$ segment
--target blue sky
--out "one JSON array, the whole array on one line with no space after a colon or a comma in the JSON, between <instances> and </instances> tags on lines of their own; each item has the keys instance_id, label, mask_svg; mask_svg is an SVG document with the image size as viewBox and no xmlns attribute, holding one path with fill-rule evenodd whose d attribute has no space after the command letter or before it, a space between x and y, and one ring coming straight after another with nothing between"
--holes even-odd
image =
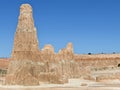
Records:
<instances>
[{"instance_id":1,"label":"blue sky","mask_svg":"<svg viewBox=\"0 0 120 90\"><path fill-rule=\"evenodd\" d=\"M18 20L19 12L19 8L21 4L26 3L30 3L33 8L33 14L35 25L37 29L39 42L40 50L46 44L51 44L54 46L56 53L60 49L65 47L68 42L72 42L74 46L74 51L75 53L86 54L90 52L93 53L99 53L103 52L105 53L120 52L120 4L120 0L0 0L0 57L10 57L13 46L14 36L15 33Z\"/></svg>"}]
</instances>

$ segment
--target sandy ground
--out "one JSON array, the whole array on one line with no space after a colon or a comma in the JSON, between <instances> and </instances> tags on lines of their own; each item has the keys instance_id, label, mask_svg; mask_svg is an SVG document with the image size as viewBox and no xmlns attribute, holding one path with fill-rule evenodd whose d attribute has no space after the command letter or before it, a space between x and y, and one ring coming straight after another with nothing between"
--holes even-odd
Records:
<instances>
[{"instance_id":1,"label":"sandy ground","mask_svg":"<svg viewBox=\"0 0 120 90\"><path fill-rule=\"evenodd\" d=\"M42 84L39 86L8 86L2 85L0 86L0 90L120 90L120 81L118 80L111 81L97 82L87 80L75 79L71 79L68 81L70 82L62 85L63 84Z\"/></svg>"},{"instance_id":2,"label":"sandy ground","mask_svg":"<svg viewBox=\"0 0 120 90\"><path fill-rule=\"evenodd\" d=\"M19 87L5 87L7 88L3 87L0 87L0 90L120 90L120 88L116 87L79 87L75 88L74 86L74 88L70 87L71 88L67 87L21 87L23 88Z\"/></svg>"}]
</instances>

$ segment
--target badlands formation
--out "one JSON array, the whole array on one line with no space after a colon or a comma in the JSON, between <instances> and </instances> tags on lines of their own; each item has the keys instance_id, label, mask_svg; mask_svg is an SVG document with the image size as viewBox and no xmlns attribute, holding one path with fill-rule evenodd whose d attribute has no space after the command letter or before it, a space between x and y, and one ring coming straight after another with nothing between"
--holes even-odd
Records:
<instances>
[{"instance_id":1,"label":"badlands formation","mask_svg":"<svg viewBox=\"0 0 120 90\"><path fill-rule=\"evenodd\" d=\"M8 67L8 70L5 83L11 85L39 85L40 83L40 82L59 83L63 83L67 82L68 78L71 77L73 72L74 72L72 68L73 66L73 64L70 68L70 62L73 61L73 50L72 45L70 42L65 49L60 50L58 54L55 54L54 52L54 48L50 45L45 45L44 49L40 50L39 51L36 29L34 25L34 21L32 15L32 7L28 4L23 4L20 8L20 14L17 29L15 34L14 45L13 49L12 54L11 60Z\"/></svg>"},{"instance_id":2,"label":"badlands formation","mask_svg":"<svg viewBox=\"0 0 120 90\"><path fill-rule=\"evenodd\" d=\"M57 53L54 52L54 47L51 45L45 45L43 49L40 50L38 46L38 42L37 33L36 29L34 25L34 21L32 15L32 7L28 4L22 4L20 8L20 13L17 27L14 40L14 45L8 67L7 72L5 79L5 85L26 85L30 86L37 85L42 85L40 84L45 83L52 84L50 83L57 84L63 84L68 83L68 80L72 78L79 79L87 80L91 80L97 82L101 82L107 80L120 80L120 74L119 70L120 62L120 55L118 54L113 54L107 55L103 54L97 55L80 55L74 54L73 46L72 43L68 43L66 47L62 49ZM86 85L84 83L80 85Z\"/></svg>"}]
</instances>

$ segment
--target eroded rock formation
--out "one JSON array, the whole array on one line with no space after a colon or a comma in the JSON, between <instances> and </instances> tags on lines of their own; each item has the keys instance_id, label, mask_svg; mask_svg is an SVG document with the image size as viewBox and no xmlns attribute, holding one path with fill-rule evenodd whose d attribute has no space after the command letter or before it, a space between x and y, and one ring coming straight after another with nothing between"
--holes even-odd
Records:
<instances>
[{"instance_id":1,"label":"eroded rock formation","mask_svg":"<svg viewBox=\"0 0 120 90\"><path fill-rule=\"evenodd\" d=\"M74 58L73 46L72 43L68 43L66 47L67 48L64 48L60 50L59 49L58 56L61 61L62 59L65 60L73 60Z\"/></svg>"},{"instance_id":2,"label":"eroded rock formation","mask_svg":"<svg viewBox=\"0 0 120 90\"><path fill-rule=\"evenodd\" d=\"M41 57L43 62L54 62L55 55L54 51L54 47L53 46L49 44L50 45L45 45L41 52Z\"/></svg>"},{"instance_id":3,"label":"eroded rock formation","mask_svg":"<svg viewBox=\"0 0 120 90\"><path fill-rule=\"evenodd\" d=\"M67 82L69 74L70 74L71 70L70 65L70 61L73 61L73 50L72 43L69 43L65 49L66 50L61 50L58 54L54 53L54 49L52 45L45 45L43 49L40 52L38 45L38 41L37 36L36 29L34 25L34 21L32 15L32 7L28 4L22 4L20 8L20 15L19 17L17 29L15 34L14 45L12 52L11 60L9 64L8 70L6 78L6 84L13 85L38 85L42 82L55 83L63 83Z\"/></svg>"},{"instance_id":4,"label":"eroded rock formation","mask_svg":"<svg viewBox=\"0 0 120 90\"><path fill-rule=\"evenodd\" d=\"M40 54L38 45L38 41L36 32L36 28L35 28L33 19L32 14L32 7L28 4L23 4L22 6L21 4L20 11L20 15L19 17L17 29L15 35L13 51L12 50L12 55L8 70L8 74L6 78L6 84L10 84L27 85L39 85L39 81L35 76L33 71L35 66L36 66L36 61L38 61L38 57L40 60Z\"/></svg>"},{"instance_id":5,"label":"eroded rock formation","mask_svg":"<svg viewBox=\"0 0 120 90\"><path fill-rule=\"evenodd\" d=\"M34 21L32 15L32 7L28 4L23 4L20 8L20 14L18 22L17 29L15 35L14 41L14 45L12 53L12 60L22 60L26 59L33 60L37 60L37 58L39 55L38 56L39 52L38 41L37 36L36 29L34 25Z\"/></svg>"},{"instance_id":6,"label":"eroded rock formation","mask_svg":"<svg viewBox=\"0 0 120 90\"><path fill-rule=\"evenodd\" d=\"M9 85L39 85L42 83L64 83L68 82L68 79L71 78L82 78L91 80L95 80L100 81L106 79L108 79L107 77L109 76L109 80L110 78L112 79L116 78L119 79L119 77L120 73L118 72L113 75L108 75L109 74L98 76L97 74L97 77L92 77L93 75L91 74L95 74L94 71L99 69L100 67L100 70L104 68L105 70L106 66L112 67L116 67L119 64L120 60L120 55L94 55L75 55L74 52L72 43L68 43L66 47L62 49L57 53L54 52L54 48L53 46L49 44L44 46L44 47L41 51L38 46L38 41L36 29L34 25L34 21L32 15L32 7L28 4L22 4L20 8L20 14L16 31L15 36L14 42L14 46L12 52L12 56L11 56L9 64L5 83Z\"/></svg>"}]
</instances>

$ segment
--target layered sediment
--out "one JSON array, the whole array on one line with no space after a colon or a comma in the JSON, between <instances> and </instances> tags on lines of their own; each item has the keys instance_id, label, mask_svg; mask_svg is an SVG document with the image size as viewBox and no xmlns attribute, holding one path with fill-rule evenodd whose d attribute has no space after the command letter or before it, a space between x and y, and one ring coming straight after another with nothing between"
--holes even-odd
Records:
<instances>
[{"instance_id":1,"label":"layered sediment","mask_svg":"<svg viewBox=\"0 0 120 90\"><path fill-rule=\"evenodd\" d=\"M15 84L22 85L39 85L39 82L35 76L33 72L34 66L36 66L36 60L37 62L39 57L40 59L40 54L38 45L38 41L37 36L36 29L34 25L34 21L32 15L32 7L28 4L24 4L22 5L21 5L20 9L20 13L17 27L14 40L14 47L13 47L11 60L8 68L8 73L6 77L6 84L13 84L17 85Z\"/></svg>"},{"instance_id":2,"label":"layered sediment","mask_svg":"<svg viewBox=\"0 0 120 90\"><path fill-rule=\"evenodd\" d=\"M41 83L39 82L57 83L63 83L67 82L68 77L71 69L70 68L70 61L73 61L73 52L72 43L69 43L65 49L63 49L57 54L54 53L54 49L52 45L45 45L45 46L41 51L38 46L38 41L36 29L34 25L34 22L32 14L32 7L28 4L22 4L20 8L20 13L18 21L17 29L16 30L14 42L14 46L12 52L11 60L9 64L8 70L6 78L6 84L13 85L38 85Z\"/></svg>"},{"instance_id":3,"label":"layered sediment","mask_svg":"<svg viewBox=\"0 0 120 90\"><path fill-rule=\"evenodd\" d=\"M39 85L42 83L56 83L54 84L63 83L67 83L69 78L82 78L90 80L95 80L99 81L101 80L108 79L107 77L109 76L109 80L110 79L119 79L120 72L116 72L115 74L109 75L108 74L102 75L97 75L97 74L101 72L96 73L96 71L103 70L107 70L110 68L114 69L120 66L119 61L120 63L120 55L94 55L78 55L74 54L73 46L72 43L68 43L65 48L62 49L57 53L54 52L54 48L53 46L49 44L44 46L44 48L40 50L39 47L38 43L37 32L35 27L33 18L32 13L32 7L28 4L22 4L20 8L20 13L17 27L14 40L14 44L11 57L10 60L7 73L6 78L5 84L10 85L31 85L29 86L35 85ZM96 74L97 76L93 76Z\"/></svg>"}]
</instances>

